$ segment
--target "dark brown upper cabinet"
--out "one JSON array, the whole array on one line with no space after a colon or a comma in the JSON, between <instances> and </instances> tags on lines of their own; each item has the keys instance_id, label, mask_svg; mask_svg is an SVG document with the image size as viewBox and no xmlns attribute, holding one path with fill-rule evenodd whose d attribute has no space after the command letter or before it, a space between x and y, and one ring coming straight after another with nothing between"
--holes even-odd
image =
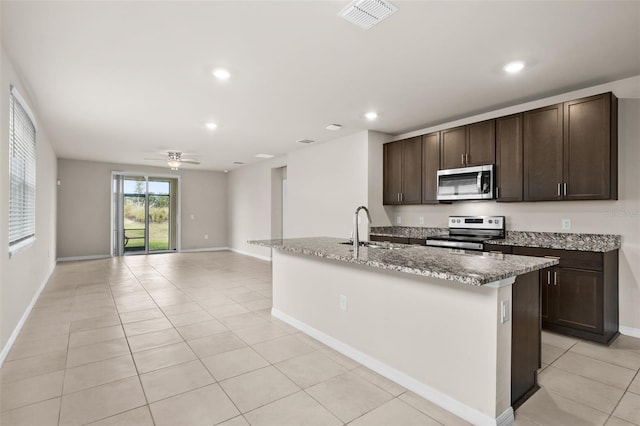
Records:
<instances>
[{"instance_id":1,"label":"dark brown upper cabinet","mask_svg":"<svg viewBox=\"0 0 640 426\"><path fill-rule=\"evenodd\" d=\"M441 154L440 169L448 169L480 165L495 164L495 119L485 121L451 129L445 130L441 132Z\"/></svg>"},{"instance_id":2,"label":"dark brown upper cabinet","mask_svg":"<svg viewBox=\"0 0 640 426\"><path fill-rule=\"evenodd\" d=\"M522 114L516 114L496 119L496 200L502 202L523 201L523 118Z\"/></svg>"},{"instance_id":3,"label":"dark brown upper cabinet","mask_svg":"<svg viewBox=\"0 0 640 426\"><path fill-rule=\"evenodd\" d=\"M437 198L437 172L439 168L440 150L440 132L436 132L422 136L422 203L425 204L438 203Z\"/></svg>"},{"instance_id":4,"label":"dark brown upper cabinet","mask_svg":"<svg viewBox=\"0 0 640 426\"><path fill-rule=\"evenodd\" d=\"M524 199L528 201L558 200L562 199L562 141L563 111L562 104L555 105L525 112L523 116L524 126L523 141L524 145Z\"/></svg>"},{"instance_id":5,"label":"dark brown upper cabinet","mask_svg":"<svg viewBox=\"0 0 640 426\"><path fill-rule=\"evenodd\" d=\"M383 184L383 202L385 205L394 204L420 204L422 197L422 139L420 135L409 139L388 143L383 145L384 155Z\"/></svg>"},{"instance_id":6,"label":"dark brown upper cabinet","mask_svg":"<svg viewBox=\"0 0 640 426\"><path fill-rule=\"evenodd\" d=\"M524 199L528 201L617 199L617 99L611 92L599 95L580 99L524 113Z\"/></svg>"},{"instance_id":7,"label":"dark brown upper cabinet","mask_svg":"<svg viewBox=\"0 0 640 426\"><path fill-rule=\"evenodd\" d=\"M564 146L563 195L564 199L573 200L617 199L617 99L611 92L600 95L594 96L564 103Z\"/></svg>"}]
</instances>

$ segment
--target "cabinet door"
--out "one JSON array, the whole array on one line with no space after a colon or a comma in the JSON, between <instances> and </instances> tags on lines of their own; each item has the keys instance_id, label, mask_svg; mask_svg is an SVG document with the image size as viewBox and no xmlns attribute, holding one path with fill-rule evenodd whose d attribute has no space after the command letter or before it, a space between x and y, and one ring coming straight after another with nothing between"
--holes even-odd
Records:
<instances>
[{"instance_id":1,"label":"cabinet door","mask_svg":"<svg viewBox=\"0 0 640 426\"><path fill-rule=\"evenodd\" d=\"M568 268L555 268L558 274L554 287L554 295L555 313L553 322L559 325L596 333L602 333L603 325L603 277L601 272Z\"/></svg>"},{"instance_id":2,"label":"cabinet door","mask_svg":"<svg viewBox=\"0 0 640 426\"><path fill-rule=\"evenodd\" d=\"M422 138L418 136L403 141L402 152L402 188L400 200L402 204L420 204L422 199Z\"/></svg>"},{"instance_id":3,"label":"cabinet door","mask_svg":"<svg viewBox=\"0 0 640 426\"><path fill-rule=\"evenodd\" d=\"M402 190L402 141L388 143L383 146L383 204L400 204L400 194Z\"/></svg>"},{"instance_id":4,"label":"cabinet door","mask_svg":"<svg viewBox=\"0 0 640 426\"><path fill-rule=\"evenodd\" d=\"M465 167L466 141L466 126L445 130L441 132L441 154L440 169L451 169Z\"/></svg>"},{"instance_id":5,"label":"cabinet door","mask_svg":"<svg viewBox=\"0 0 640 426\"><path fill-rule=\"evenodd\" d=\"M564 181L566 185L565 199L610 199L611 174L611 94L607 94L576 100L564 103Z\"/></svg>"},{"instance_id":6,"label":"cabinet door","mask_svg":"<svg viewBox=\"0 0 640 426\"><path fill-rule=\"evenodd\" d=\"M523 197L523 151L522 128L522 114L517 114L497 119L496 122L496 185L497 189L496 194L497 201L522 201Z\"/></svg>"},{"instance_id":7,"label":"cabinet door","mask_svg":"<svg viewBox=\"0 0 640 426\"><path fill-rule=\"evenodd\" d=\"M495 146L496 142L495 135L495 120L489 120L472 124L467 126L468 141L467 142L467 153L465 159L466 166L487 165L494 164L496 159L495 152Z\"/></svg>"},{"instance_id":8,"label":"cabinet door","mask_svg":"<svg viewBox=\"0 0 640 426\"><path fill-rule=\"evenodd\" d=\"M563 113L562 104L552 106L526 112L523 114L524 126L523 142L524 146L524 199L527 201L558 200L562 199L561 187L563 180L563 150L562 137Z\"/></svg>"},{"instance_id":9,"label":"cabinet door","mask_svg":"<svg viewBox=\"0 0 640 426\"><path fill-rule=\"evenodd\" d=\"M422 203L437 203L437 171L439 168L440 146L440 134L438 132L422 136Z\"/></svg>"}]
</instances>

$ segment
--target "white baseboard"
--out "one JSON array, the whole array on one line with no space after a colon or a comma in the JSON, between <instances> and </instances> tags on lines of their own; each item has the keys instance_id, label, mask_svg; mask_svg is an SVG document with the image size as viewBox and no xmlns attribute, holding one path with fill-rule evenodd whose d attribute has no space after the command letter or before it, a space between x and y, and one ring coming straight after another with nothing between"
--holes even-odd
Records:
<instances>
[{"instance_id":1,"label":"white baseboard","mask_svg":"<svg viewBox=\"0 0 640 426\"><path fill-rule=\"evenodd\" d=\"M46 275L33 297L30 303L25 310L20 320L0 353L0 366L1 368L10 350L18 336L21 330L29 316L39 297L41 293L45 287L55 268L56 264L54 263Z\"/></svg>"},{"instance_id":2,"label":"white baseboard","mask_svg":"<svg viewBox=\"0 0 640 426\"><path fill-rule=\"evenodd\" d=\"M109 255L91 255L89 256L81 256L67 257L63 257L57 258L57 261L60 262L75 261L92 260L103 259L112 257Z\"/></svg>"},{"instance_id":3,"label":"white baseboard","mask_svg":"<svg viewBox=\"0 0 640 426\"><path fill-rule=\"evenodd\" d=\"M252 257L270 262L272 261L271 256L264 256L240 250L232 248L229 248L230 251L240 254Z\"/></svg>"},{"instance_id":4,"label":"white baseboard","mask_svg":"<svg viewBox=\"0 0 640 426\"><path fill-rule=\"evenodd\" d=\"M638 338L640 338L640 329L631 327L623 326L619 326L619 332L624 335L633 337Z\"/></svg>"},{"instance_id":5,"label":"white baseboard","mask_svg":"<svg viewBox=\"0 0 640 426\"><path fill-rule=\"evenodd\" d=\"M510 407L497 418L493 418L421 382L334 338L298 320L275 308L272 308L272 315L348 357L408 389L448 411L475 425L490 426L511 426L514 421L513 409Z\"/></svg>"},{"instance_id":6,"label":"white baseboard","mask_svg":"<svg viewBox=\"0 0 640 426\"><path fill-rule=\"evenodd\" d=\"M211 247L213 248L208 248L188 249L181 249L180 252L183 253L203 252L222 251L228 251L231 249L228 247Z\"/></svg>"},{"instance_id":7,"label":"white baseboard","mask_svg":"<svg viewBox=\"0 0 640 426\"><path fill-rule=\"evenodd\" d=\"M515 420L514 415L514 411L512 407L508 407L496 420L496 425L499 426L511 426L514 424Z\"/></svg>"}]
</instances>

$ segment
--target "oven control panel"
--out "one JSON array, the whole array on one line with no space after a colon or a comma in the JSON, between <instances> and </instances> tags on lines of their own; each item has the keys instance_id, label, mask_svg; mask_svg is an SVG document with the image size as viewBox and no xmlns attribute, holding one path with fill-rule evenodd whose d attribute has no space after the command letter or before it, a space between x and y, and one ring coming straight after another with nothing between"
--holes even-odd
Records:
<instances>
[{"instance_id":1,"label":"oven control panel","mask_svg":"<svg viewBox=\"0 0 640 426\"><path fill-rule=\"evenodd\" d=\"M505 225L505 220L504 216L450 216L448 223L449 228L484 229L504 229Z\"/></svg>"}]
</instances>

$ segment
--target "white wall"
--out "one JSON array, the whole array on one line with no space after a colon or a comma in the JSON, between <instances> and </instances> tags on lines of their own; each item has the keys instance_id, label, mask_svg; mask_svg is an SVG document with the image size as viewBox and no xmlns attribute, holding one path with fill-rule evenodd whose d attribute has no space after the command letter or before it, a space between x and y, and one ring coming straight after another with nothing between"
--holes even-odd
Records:
<instances>
[{"instance_id":1,"label":"white wall","mask_svg":"<svg viewBox=\"0 0 640 426\"><path fill-rule=\"evenodd\" d=\"M325 143L298 150L288 155L287 162L288 183L287 228L289 237L320 236L348 237L353 230L353 217L357 206L368 204L368 134L364 131Z\"/></svg>"},{"instance_id":2,"label":"white wall","mask_svg":"<svg viewBox=\"0 0 640 426\"><path fill-rule=\"evenodd\" d=\"M111 172L116 171L165 176L181 176L180 196L182 208L181 213L181 250L191 250L227 247L227 176L221 172L203 171L188 169L172 171L165 167L150 167L65 159L59 159L58 164L58 177L61 183L58 189L58 258L68 258L92 256L109 256L111 252L110 242L111 222ZM204 239L205 233L210 238Z\"/></svg>"},{"instance_id":3,"label":"white wall","mask_svg":"<svg viewBox=\"0 0 640 426\"><path fill-rule=\"evenodd\" d=\"M36 241L29 248L9 258L8 245L8 204L9 172L8 168L9 126L9 95L10 85L17 87L38 121L37 107L13 66L5 51L1 48L0 101L0 126L1 131L0 168L0 237L0 308L0 364L3 359L16 330L35 297L48 279L55 265L56 253L56 157L43 127L37 123L36 150L37 169L36 175Z\"/></svg>"},{"instance_id":4,"label":"white wall","mask_svg":"<svg viewBox=\"0 0 640 426\"><path fill-rule=\"evenodd\" d=\"M270 239L273 234L272 215L276 213L277 207L271 204L279 197L272 197L274 169L287 165L287 186L286 227L287 237L320 236L349 237L353 229L354 210L361 205L369 206L374 224L389 224L389 218L382 204L382 144L390 140L392 136L375 132L363 131L324 143L299 149L283 157L244 167L229 173L229 247L237 251L266 258L270 257L270 249L246 244L247 240ZM364 213L361 213L360 235L365 235L367 227Z\"/></svg>"},{"instance_id":5,"label":"white wall","mask_svg":"<svg viewBox=\"0 0 640 426\"><path fill-rule=\"evenodd\" d=\"M286 166L286 157L279 157L248 166L229 172L228 177L228 246L232 249L239 252L265 258L270 258L270 249L247 244L247 240L271 239L272 232L271 227L272 203L272 169Z\"/></svg>"},{"instance_id":6,"label":"white wall","mask_svg":"<svg viewBox=\"0 0 640 426\"><path fill-rule=\"evenodd\" d=\"M447 205L399 206L393 208L392 219L400 215L402 226L424 226L447 227L447 216L452 215L506 215L507 230L561 232L561 219L569 217L572 221L572 232L622 235L622 246L619 257L620 323L623 332L640 334L640 228L640 101L640 77L627 79L489 113L394 137L397 139L518 112L563 101L605 92L612 90L619 98L619 199L615 201L588 201L503 203L489 202L466 202ZM419 225L420 216L424 217L424 225Z\"/></svg>"}]
</instances>

